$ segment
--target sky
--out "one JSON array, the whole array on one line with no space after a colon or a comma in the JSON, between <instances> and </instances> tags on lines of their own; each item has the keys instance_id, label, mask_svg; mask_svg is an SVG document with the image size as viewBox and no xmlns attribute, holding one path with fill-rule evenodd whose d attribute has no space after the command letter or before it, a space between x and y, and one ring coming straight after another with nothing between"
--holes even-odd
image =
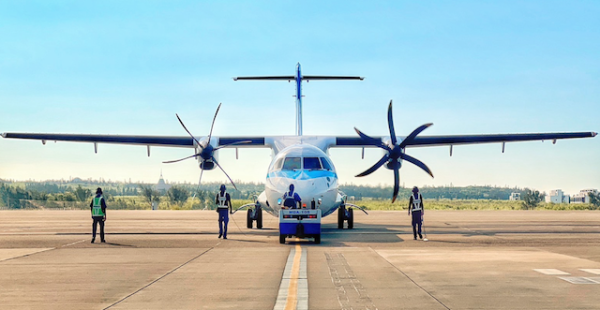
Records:
<instances>
[{"instance_id":1,"label":"sky","mask_svg":"<svg viewBox=\"0 0 600 310\"><path fill-rule=\"evenodd\" d=\"M356 136L354 126L372 136L387 136L387 105L393 99L396 134L404 136L423 123L435 123L421 135L600 131L600 1L1 1L0 6L0 132L25 132L186 136L174 113L178 113L194 135L207 136L216 107L223 103L214 127L214 136L267 135L294 135L295 108L293 82L233 82L233 76L292 75L299 61L305 75L356 75L365 77L365 81L314 81L303 86L304 135ZM409 148L406 153L428 164L435 178L406 162L400 171L402 186L458 186L479 185L528 187L546 192L558 188L572 195L586 188L600 188L600 138L572 140L508 143L504 155L500 143L454 147L452 158L447 147ZM194 154L192 149L152 148L148 158L145 147L101 144L96 155L93 144L18 140L0 138L0 179L33 180L84 178L155 183L162 173L167 182L197 182L200 172L196 160L172 164L160 163ZM393 171L382 169L365 178L353 177L375 163L384 154L378 149L367 149L363 160L360 149L329 151L342 184L393 185ZM234 180L264 182L271 156L269 149L240 149L237 161L234 150L220 150L219 161ZM226 181L218 169L204 173L203 181Z\"/></svg>"}]
</instances>

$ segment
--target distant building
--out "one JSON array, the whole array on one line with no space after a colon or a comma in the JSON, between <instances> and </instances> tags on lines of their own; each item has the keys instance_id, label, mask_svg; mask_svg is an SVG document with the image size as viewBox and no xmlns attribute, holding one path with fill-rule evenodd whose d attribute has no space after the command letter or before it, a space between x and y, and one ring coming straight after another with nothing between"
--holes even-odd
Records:
<instances>
[{"instance_id":1,"label":"distant building","mask_svg":"<svg viewBox=\"0 0 600 310\"><path fill-rule=\"evenodd\" d=\"M520 198L520 193L514 192L513 194L512 192L509 198L509 200L514 201L522 200Z\"/></svg>"},{"instance_id":2,"label":"distant building","mask_svg":"<svg viewBox=\"0 0 600 310\"><path fill-rule=\"evenodd\" d=\"M571 202L572 203L590 203L589 193L599 194L597 189L583 189L585 190L581 190L580 193L573 195Z\"/></svg>"},{"instance_id":3,"label":"distant building","mask_svg":"<svg viewBox=\"0 0 600 310\"><path fill-rule=\"evenodd\" d=\"M167 184L166 183L163 178L162 172L161 170L161 174L157 184L155 185L155 189L161 193L162 194L164 194L170 189L171 185Z\"/></svg>"},{"instance_id":4,"label":"distant building","mask_svg":"<svg viewBox=\"0 0 600 310\"><path fill-rule=\"evenodd\" d=\"M546 202L553 203L570 203L570 197L569 195L565 195L563 191L560 189L556 189L558 190L551 190L549 195L547 196L546 197Z\"/></svg>"}]
</instances>

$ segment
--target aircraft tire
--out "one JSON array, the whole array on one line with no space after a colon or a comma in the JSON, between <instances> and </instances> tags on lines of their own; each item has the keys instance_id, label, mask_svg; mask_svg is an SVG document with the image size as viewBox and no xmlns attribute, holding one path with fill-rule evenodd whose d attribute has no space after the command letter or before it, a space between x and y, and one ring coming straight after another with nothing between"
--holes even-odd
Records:
<instances>
[{"instance_id":1,"label":"aircraft tire","mask_svg":"<svg viewBox=\"0 0 600 310\"><path fill-rule=\"evenodd\" d=\"M340 207L338 210L338 229L343 229L344 227L344 219L345 207Z\"/></svg>"},{"instance_id":2,"label":"aircraft tire","mask_svg":"<svg viewBox=\"0 0 600 310\"><path fill-rule=\"evenodd\" d=\"M253 221L251 217L252 213L251 215L252 210L250 209L248 209L247 212L247 227L248 229L252 229L253 227Z\"/></svg>"},{"instance_id":3,"label":"aircraft tire","mask_svg":"<svg viewBox=\"0 0 600 310\"><path fill-rule=\"evenodd\" d=\"M353 229L353 219L354 221L353 213L353 209L349 208L348 211L348 229Z\"/></svg>"},{"instance_id":4,"label":"aircraft tire","mask_svg":"<svg viewBox=\"0 0 600 310\"><path fill-rule=\"evenodd\" d=\"M259 208L257 212L256 219L256 225L257 229L262 229L263 227L263 212L262 208Z\"/></svg>"},{"instance_id":5,"label":"aircraft tire","mask_svg":"<svg viewBox=\"0 0 600 310\"><path fill-rule=\"evenodd\" d=\"M285 244L286 235L284 234L280 234L279 239L280 244Z\"/></svg>"},{"instance_id":6,"label":"aircraft tire","mask_svg":"<svg viewBox=\"0 0 600 310\"><path fill-rule=\"evenodd\" d=\"M321 235L319 234L320 235L316 235L315 234L314 239L315 244L320 244L321 242Z\"/></svg>"}]
</instances>

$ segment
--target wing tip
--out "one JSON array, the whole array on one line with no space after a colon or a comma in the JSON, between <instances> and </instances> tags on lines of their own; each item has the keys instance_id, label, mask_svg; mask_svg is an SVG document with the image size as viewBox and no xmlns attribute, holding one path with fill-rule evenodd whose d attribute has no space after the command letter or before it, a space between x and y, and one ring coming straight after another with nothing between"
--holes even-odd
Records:
<instances>
[{"instance_id":1,"label":"wing tip","mask_svg":"<svg viewBox=\"0 0 600 310\"><path fill-rule=\"evenodd\" d=\"M597 136L597 132L592 132L591 135L592 137L596 137Z\"/></svg>"},{"instance_id":2,"label":"wing tip","mask_svg":"<svg viewBox=\"0 0 600 310\"><path fill-rule=\"evenodd\" d=\"M1 133L0 136L2 136L2 138L6 138L7 134L8 133Z\"/></svg>"}]
</instances>

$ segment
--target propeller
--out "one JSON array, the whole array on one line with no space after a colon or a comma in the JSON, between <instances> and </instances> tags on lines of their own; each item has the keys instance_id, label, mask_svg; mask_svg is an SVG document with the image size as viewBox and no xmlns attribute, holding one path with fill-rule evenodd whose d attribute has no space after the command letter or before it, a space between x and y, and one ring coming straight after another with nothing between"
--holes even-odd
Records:
<instances>
[{"instance_id":1,"label":"propeller","mask_svg":"<svg viewBox=\"0 0 600 310\"><path fill-rule=\"evenodd\" d=\"M399 170L402 165L402 160L405 160L419 167L433 177L433 174L429 168L421 161L409 155L405 154L405 148L413 142L417 135L432 125L432 123L428 123L420 126L414 130L400 143L398 143L394 127L392 113L392 102L391 100L388 109L388 124L391 140L391 144L383 143L381 139L376 139L365 134L355 127L355 129L358 134L366 144L373 145L383 149L387 151L379 161L369 168L355 177L362 177L371 174L385 164L387 168L394 171L394 186L392 204L396 200L399 190Z\"/></svg>"},{"instance_id":2,"label":"propeller","mask_svg":"<svg viewBox=\"0 0 600 310\"><path fill-rule=\"evenodd\" d=\"M182 161L188 159L201 157L199 158L201 172L199 180L199 186L201 182L204 170L212 170L215 165L222 171L236 190L238 189L233 181L217 161L214 155L216 151L222 148L234 145L249 143L251 142L250 140L238 141L216 147L213 147L210 143L215 122L217 116L221 106L221 102L215 113L207 140L202 142L196 139L187 128L179 116L176 113L176 116L185 131L191 136L195 143L200 149L196 154L179 159L162 162L165 163L173 163Z\"/></svg>"}]
</instances>

